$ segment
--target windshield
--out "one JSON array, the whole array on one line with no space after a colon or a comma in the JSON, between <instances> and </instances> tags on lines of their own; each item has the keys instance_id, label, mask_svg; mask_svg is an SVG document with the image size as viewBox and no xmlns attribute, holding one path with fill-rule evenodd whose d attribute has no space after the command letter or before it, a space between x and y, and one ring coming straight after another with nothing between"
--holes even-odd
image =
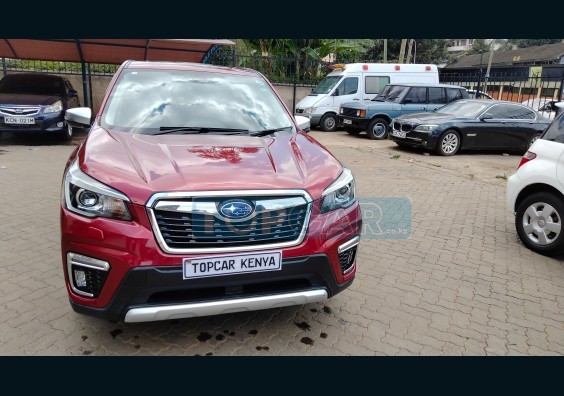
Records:
<instances>
[{"instance_id":1,"label":"windshield","mask_svg":"<svg viewBox=\"0 0 564 396\"><path fill-rule=\"evenodd\" d=\"M447 114L463 117L468 117L470 118L478 116L481 112L485 110L490 104L486 103L465 101L458 100L442 107L436 110L437 112Z\"/></svg>"},{"instance_id":2,"label":"windshield","mask_svg":"<svg viewBox=\"0 0 564 396\"><path fill-rule=\"evenodd\" d=\"M62 79L55 76L43 75L13 75L5 77L0 82L0 93L13 94L54 95L59 96L65 94L64 84Z\"/></svg>"},{"instance_id":3,"label":"windshield","mask_svg":"<svg viewBox=\"0 0 564 396\"><path fill-rule=\"evenodd\" d=\"M560 143L564 143L564 115L561 115L555 119L545 132L542 137L543 139Z\"/></svg>"},{"instance_id":4,"label":"windshield","mask_svg":"<svg viewBox=\"0 0 564 396\"><path fill-rule=\"evenodd\" d=\"M342 77L343 76L329 76L325 78L312 90L313 95L314 94L325 94L329 93L332 89L339 81Z\"/></svg>"},{"instance_id":5,"label":"windshield","mask_svg":"<svg viewBox=\"0 0 564 396\"><path fill-rule=\"evenodd\" d=\"M138 133L155 134L167 129L183 129L190 128L203 129L207 132L216 130L260 131L288 127L294 124L284 107L267 83L262 77L235 75L231 74L180 70L163 70L129 69L122 72L114 87L101 117L102 128Z\"/></svg>"},{"instance_id":6,"label":"windshield","mask_svg":"<svg viewBox=\"0 0 564 396\"><path fill-rule=\"evenodd\" d=\"M386 101L395 103L399 103L404 95L409 89L409 87L403 86L388 85L384 89L381 95L377 96L373 101Z\"/></svg>"}]
</instances>

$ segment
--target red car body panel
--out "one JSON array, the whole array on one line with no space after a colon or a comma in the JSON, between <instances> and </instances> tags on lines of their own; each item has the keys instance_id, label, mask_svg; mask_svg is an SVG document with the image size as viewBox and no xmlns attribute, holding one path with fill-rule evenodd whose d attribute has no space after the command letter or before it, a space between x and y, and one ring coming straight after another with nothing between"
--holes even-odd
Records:
<instances>
[{"instance_id":1,"label":"red car body panel","mask_svg":"<svg viewBox=\"0 0 564 396\"><path fill-rule=\"evenodd\" d=\"M133 220L127 221L99 217L89 218L69 210L63 201L61 211L61 236L62 258L67 290L73 306L103 308L111 305L129 270L144 267L181 267L184 258L211 256L215 254L170 254L163 251L157 242L149 218L146 205L153 194L160 192L179 192L267 190L305 190L313 200L310 220L305 238L298 245L282 248L283 259L304 257L314 255L327 255L335 283L347 287L355 276L356 265L344 274L340 265L338 247L360 234L361 222L360 208L357 202L347 208L321 213L322 192L343 173L343 167L337 159L319 143L303 132L260 137L208 135L164 135L154 136L106 130L98 124L124 63L110 82L98 114L85 141L70 157L67 166L76 159L82 172L127 196L130 201L126 204ZM100 294L93 299L75 293L71 287L67 266L67 251L110 262L111 267ZM193 64L159 63L157 69L178 69L253 76L261 75L254 71ZM155 68L155 63L134 62L127 64L127 68ZM278 97L286 112L293 118L281 99Z\"/></svg>"}]
</instances>

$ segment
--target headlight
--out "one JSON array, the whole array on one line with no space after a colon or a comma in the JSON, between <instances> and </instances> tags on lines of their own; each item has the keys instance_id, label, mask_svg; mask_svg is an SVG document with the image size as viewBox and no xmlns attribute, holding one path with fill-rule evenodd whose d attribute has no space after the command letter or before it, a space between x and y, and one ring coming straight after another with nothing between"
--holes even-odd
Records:
<instances>
[{"instance_id":1,"label":"headlight","mask_svg":"<svg viewBox=\"0 0 564 396\"><path fill-rule=\"evenodd\" d=\"M112 218L122 220L132 220L131 216L125 203L130 201L125 195L114 189L101 183L82 172L79 168L76 159L68 169L65 175L63 189L64 202L68 210L90 218L100 217Z\"/></svg>"},{"instance_id":2,"label":"headlight","mask_svg":"<svg viewBox=\"0 0 564 396\"><path fill-rule=\"evenodd\" d=\"M438 125L418 125L414 130L414 131L421 132L430 132L432 131L438 127Z\"/></svg>"},{"instance_id":3,"label":"headlight","mask_svg":"<svg viewBox=\"0 0 564 396\"><path fill-rule=\"evenodd\" d=\"M324 191L322 195L322 205L321 209L322 213L341 208L345 208L351 205L356 201L355 186L354 178L351 171L345 167L340 176L328 187Z\"/></svg>"},{"instance_id":4,"label":"headlight","mask_svg":"<svg viewBox=\"0 0 564 396\"><path fill-rule=\"evenodd\" d=\"M340 108L340 114L343 114L344 109L342 108Z\"/></svg>"},{"instance_id":5,"label":"headlight","mask_svg":"<svg viewBox=\"0 0 564 396\"><path fill-rule=\"evenodd\" d=\"M365 117L366 115L366 110L357 110L356 115L358 117Z\"/></svg>"},{"instance_id":6,"label":"headlight","mask_svg":"<svg viewBox=\"0 0 564 396\"><path fill-rule=\"evenodd\" d=\"M46 107L45 108L43 112L44 113L53 113L60 112L63 110L63 106L61 101L59 100L53 104Z\"/></svg>"},{"instance_id":7,"label":"headlight","mask_svg":"<svg viewBox=\"0 0 564 396\"><path fill-rule=\"evenodd\" d=\"M310 107L308 108L307 108L303 111L306 113L314 113L316 111L316 107Z\"/></svg>"}]
</instances>

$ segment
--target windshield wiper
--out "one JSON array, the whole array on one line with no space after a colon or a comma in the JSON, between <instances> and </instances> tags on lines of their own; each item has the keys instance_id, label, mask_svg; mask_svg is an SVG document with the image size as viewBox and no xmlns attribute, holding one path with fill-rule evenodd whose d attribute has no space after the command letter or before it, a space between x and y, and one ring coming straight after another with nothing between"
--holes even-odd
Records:
<instances>
[{"instance_id":1,"label":"windshield wiper","mask_svg":"<svg viewBox=\"0 0 564 396\"><path fill-rule=\"evenodd\" d=\"M248 130L244 129L217 128L201 127L160 127L160 132L152 134L155 135L159 135L180 132L185 132L182 134L195 134L215 132L226 132L226 134L240 134L244 132L248 132Z\"/></svg>"},{"instance_id":2,"label":"windshield wiper","mask_svg":"<svg viewBox=\"0 0 564 396\"><path fill-rule=\"evenodd\" d=\"M271 129L267 129L259 131L252 132L248 135L253 136L263 136L267 135L280 131L287 130L293 128L293 126L289 126L285 127Z\"/></svg>"}]
</instances>

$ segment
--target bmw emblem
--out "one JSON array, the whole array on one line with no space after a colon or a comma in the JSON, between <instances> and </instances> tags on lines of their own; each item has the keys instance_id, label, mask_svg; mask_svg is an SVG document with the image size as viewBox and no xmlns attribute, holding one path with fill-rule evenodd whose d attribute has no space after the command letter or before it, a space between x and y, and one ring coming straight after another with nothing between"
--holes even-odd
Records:
<instances>
[{"instance_id":1,"label":"bmw emblem","mask_svg":"<svg viewBox=\"0 0 564 396\"><path fill-rule=\"evenodd\" d=\"M224 202L219 205L219 210L220 214L226 218L233 219L242 219L250 216L254 210L252 205L248 202L243 200L232 200L230 201Z\"/></svg>"}]
</instances>

